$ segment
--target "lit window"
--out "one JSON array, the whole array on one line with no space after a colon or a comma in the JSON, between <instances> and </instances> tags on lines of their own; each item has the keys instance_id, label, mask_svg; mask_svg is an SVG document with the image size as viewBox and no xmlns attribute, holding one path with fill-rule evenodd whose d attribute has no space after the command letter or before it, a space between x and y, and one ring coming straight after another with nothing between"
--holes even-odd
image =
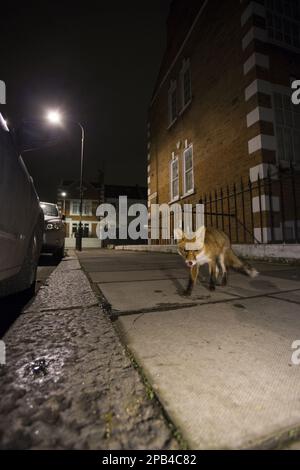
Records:
<instances>
[{"instance_id":1,"label":"lit window","mask_svg":"<svg viewBox=\"0 0 300 470\"><path fill-rule=\"evenodd\" d=\"M170 180L171 186L170 184L171 196L171 201L173 201L178 198L179 198L179 166L178 157L176 157L171 161L170 170Z\"/></svg>"},{"instance_id":2,"label":"lit window","mask_svg":"<svg viewBox=\"0 0 300 470\"><path fill-rule=\"evenodd\" d=\"M274 98L274 103L275 115L278 159L292 163L300 163L300 107L292 104L290 94L284 94L274 93L273 100Z\"/></svg>"},{"instance_id":3,"label":"lit window","mask_svg":"<svg viewBox=\"0 0 300 470\"><path fill-rule=\"evenodd\" d=\"M191 146L187 148L184 152L183 156L184 176L184 194L188 194L194 191L194 183L193 162L193 149L192 144Z\"/></svg>"},{"instance_id":4,"label":"lit window","mask_svg":"<svg viewBox=\"0 0 300 470\"><path fill-rule=\"evenodd\" d=\"M82 206L82 215L89 216L93 215L92 214L92 201L88 200L84 200ZM73 200L72 203L72 212L71 210L72 215L80 215L80 200Z\"/></svg>"},{"instance_id":5,"label":"lit window","mask_svg":"<svg viewBox=\"0 0 300 470\"><path fill-rule=\"evenodd\" d=\"M169 125L170 125L176 120L177 116L177 85L176 81L172 81L169 90L168 95L168 99L169 119Z\"/></svg>"},{"instance_id":6,"label":"lit window","mask_svg":"<svg viewBox=\"0 0 300 470\"><path fill-rule=\"evenodd\" d=\"M271 40L297 48L300 48L300 4L298 0L267 0L266 4L267 10L267 25L268 35Z\"/></svg>"},{"instance_id":7,"label":"lit window","mask_svg":"<svg viewBox=\"0 0 300 470\"><path fill-rule=\"evenodd\" d=\"M80 211L80 201L78 200L73 200L72 203L72 215L79 215Z\"/></svg>"}]
</instances>

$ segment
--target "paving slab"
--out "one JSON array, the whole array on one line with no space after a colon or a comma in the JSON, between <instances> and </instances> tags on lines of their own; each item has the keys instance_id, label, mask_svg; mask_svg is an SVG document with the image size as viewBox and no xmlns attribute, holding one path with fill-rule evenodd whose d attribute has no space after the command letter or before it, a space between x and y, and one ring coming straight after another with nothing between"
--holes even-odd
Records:
<instances>
[{"instance_id":1,"label":"paving slab","mask_svg":"<svg viewBox=\"0 0 300 470\"><path fill-rule=\"evenodd\" d=\"M128 345L145 371L165 408L193 449L242 449L258 446L275 434L300 425L300 368L291 364L292 342L300 336L300 305L292 309L288 303L266 298L258 300L245 300L237 307L230 303L214 305L204 305L186 309L119 317L118 324Z\"/></svg>"},{"instance_id":2,"label":"paving slab","mask_svg":"<svg viewBox=\"0 0 300 470\"><path fill-rule=\"evenodd\" d=\"M187 279L187 274L186 269L182 268L176 269L150 269L126 271L91 272L90 277L93 282L100 283L106 283L128 281L135 281L152 280L177 279Z\"/></svg>"},{"instance_id":3,"label":"paving slab","mask_svg":"<svg viewBox=\"0 0 300 470\"><path fill-rule=\"evenodd\" d=\"M229 294L235 294L241 296L264 295L289 291L292 291L300 289L300 284L299 280L291 278L286 278L286 275L280 276L279 275L273 276L267 275L264 273L260 274L256 279L252 279L237 273L230 273L229 283L225 290Z\"/></svg>"},{"instance_id":4,"label":"paving slab","mask_svg":"<svg viewBox=\"0 0 300 470\"><path fill-rule=\"evenodd\" d=\"M288 301L294 303L298 303L300 306L300 290L296 290L298 291L292 291L294 292L276 294L273 296L272 297Z\"/></svg>"},{"instance_id":5,"label":"paving slab","mask_svg":"<svg viewBox=\"0 0 300 470\"><path fill-rule=\"evenodd\" d=\"M299 281L284 279L278 277L272 278L262 275L255 279L251 279L240 274L233 273L230 277L230 281L227 287L217 286L216 292L210 292L207 288L208 282L208 278L203 277L203 282L199 281L194 290L192 296L188 297L183 295L187 282L187 277L184 270L162 272L158 270L146 270L143 272L139 271L135 271L112 273L92 273L91 276L105 296L115 311L124 311L160 308L164 306L175 304L182 305L194 303L221 302L219 301L248 297L256 297L262 295L277 294L281 292L287 292L287 297L291 293L300 289L300 285ZM103 282L96 282L100 278Z\"/></svg>"},{"instance_id":6,"label":"paving slab","mask_svg":"<svg viewBox=\"0 0 300 470\"><path fill-rule=\"evenodd\" d=\"M207 270L201 272L203 282L199 282L192 296L188 298L182 295L187 279L182 278L182 260L177 256L169 254L161 255L119 252L99 252L93 257L90 252L88 260L80 254L81 262L118 314L117 324L125 342L146 374L168 414L193 449L217 449L274 448L289 440L291 430L295 439L295 429L300 432L300 367L292 364L292 343L300 337L300 267L295 266L265 263L253 263L260 272L259 278L251 279L235 272L230 272L229 285L225 288L218 287L213 293L207 290ZM163 279L152 279L161 273Z\"/></svg>"},{"instance_id":7,"label":"paving slab","mask_svg":"<svg viewBox=\"0 0 300 470\"><path fill-rule=\"evenodd\" d=\"M152 280L136 282L131 281L127 282L101 283L97 284L104 295L111 305L113 310L119 312L137 311L147 309L162 309L173 305L182 306L193 303L198 303L212 301L218 301L238 298L234 295L228 294L221 288L212 294L203 286L198 283L191 296L184 296L183 293L187 283L187 279L172 279L170 280Z\"/></svg>"}]
</instances>

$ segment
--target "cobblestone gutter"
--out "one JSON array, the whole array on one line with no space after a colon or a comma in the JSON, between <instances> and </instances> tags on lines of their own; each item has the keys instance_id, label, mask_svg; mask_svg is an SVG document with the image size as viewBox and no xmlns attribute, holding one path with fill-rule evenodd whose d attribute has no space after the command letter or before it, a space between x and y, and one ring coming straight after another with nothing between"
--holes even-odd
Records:
<instances>
[{"instance_id":1,"label":"cobblestone gutter","mask_svg":"<svg viewBox=\"0 0 300 470\"><path fill-rule=\"evenodd\" d=\"M18 319L3 338L6 344L7 364L0 366L0 449L177 449L178 445L156 402L150 399L139 375L126 354L110 321L99 307L99 302L77 260L71 257L64 260L52 274L33 302Z\"/></svg>"}]
</instances>

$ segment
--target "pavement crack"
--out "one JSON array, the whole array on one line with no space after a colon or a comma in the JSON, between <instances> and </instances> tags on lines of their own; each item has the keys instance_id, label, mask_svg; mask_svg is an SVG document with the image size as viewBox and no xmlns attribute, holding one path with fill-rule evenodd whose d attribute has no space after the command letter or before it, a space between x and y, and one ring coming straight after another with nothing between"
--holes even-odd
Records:
<instances>
[{"instance_id":1,"label":"pavement crack","mask_svg":"<svg viewBox=\"0 0 300 470\"><path fill-rule=\"evenodd\" d=\"M300 305L300 302L289 299L278 297L277 297L274 295L269 295L268 297L275 300L278 300L294 304L299 305Z\"/></svg>"},{"instance_id":2,"label":"pavement crack","mask_svg":"<svg viewBox=\"0 0 300 470\"><path fill-rule=\"evenodd\" d=\"M192 303L182 304L170 304L165 306L155 307L152 308L127 311L114 311L114 317L127 316L135 315L168 311L172 310L185 309L192 307L208 305L213 305L233 302L237 300L236 296L228 299L216 300L212 300L205 302L198 301ZM299 289L293 289L291 290L281 291L277 291L269 293L270 294L266 293L249 296L240 296L237 298L241 301L246 300L251 300L265 297L266 298L272 298L272 296L289 293L299 292ZM297 303L296 301L292 303Z\"/></svg>"}]
</instances>

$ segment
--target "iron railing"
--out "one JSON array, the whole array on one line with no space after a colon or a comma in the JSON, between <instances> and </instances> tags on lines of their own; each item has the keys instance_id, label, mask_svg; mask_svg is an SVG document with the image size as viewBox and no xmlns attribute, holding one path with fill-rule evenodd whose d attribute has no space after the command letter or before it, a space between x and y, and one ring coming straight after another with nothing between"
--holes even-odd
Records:
<instances>
[{"instance_id":1,"label":"iron railing","mask_svg":"<svg viewBox=\"0 0 300 470\"><path fill-rule=\"evenodd\" d=\"M290 166L288 169L271 172L264 178L258 177L255 182L250 180L246 181L242 179L237 183L223 187L201 195L199 202L204 205L205 227L214 227L223 231L228 235L232 243L238 244L267 243L300 243L300 173ZM174 244L174 239L171 235L170 240L154 241L150 243ZM170 227L172 232L174 224L174 218L171 213ZM193 207L193 222L195 225L195 211Z\"/></svg>"}]
</instances>

